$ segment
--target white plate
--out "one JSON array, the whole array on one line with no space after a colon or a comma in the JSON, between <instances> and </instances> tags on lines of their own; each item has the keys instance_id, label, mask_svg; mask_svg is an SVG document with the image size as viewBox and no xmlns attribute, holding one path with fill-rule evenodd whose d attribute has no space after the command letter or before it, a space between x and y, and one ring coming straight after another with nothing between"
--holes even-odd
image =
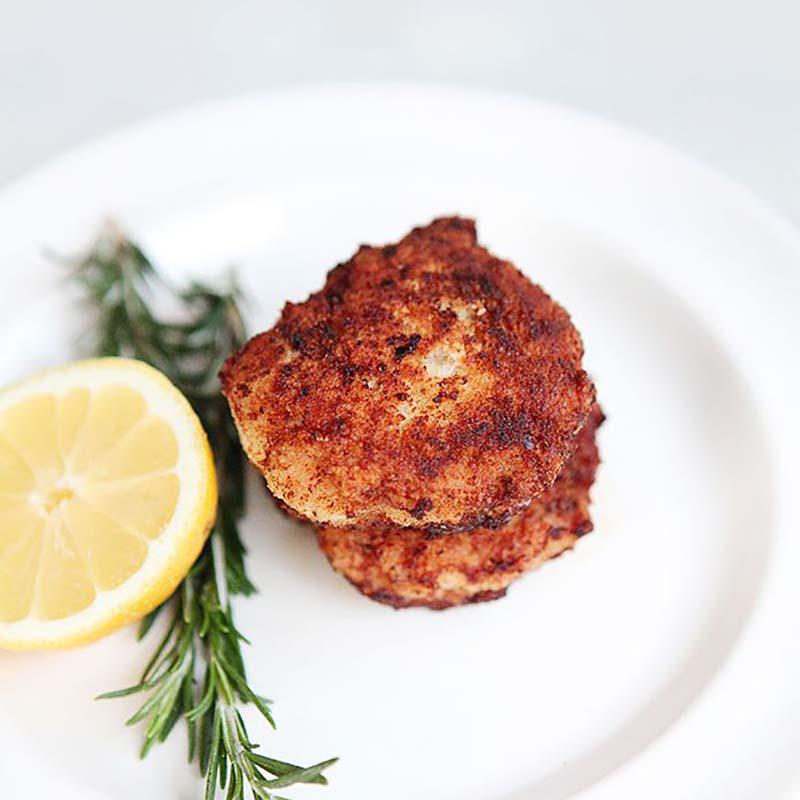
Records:
<instances>
[{"instance_id":1,"label":"white plate","mask_svg":"<svg viewBox=\"0 0 800 800\"><path fill-rule=\"evenodd\" d=\"M800 748L800 560L793 492L798 473L800 238L730 182L641 136L561 108L516 99L440 89L396 86L306 90L248 97L170 115L67 155L0 194L3 338L2 381L67 358L82 315L42 250L72 251L86 242L102 217L113 213L175 276L207 275L235 262L254 305L254 329L269 325L286 299L300 300L361 242L388 242L436 215L458 212L478 218L481 241L516 263L568 307L585 337L588 363L609 418L601 434L602 466L595 492L596 530L570 554L518 583L498 602L435 613L422 610L397 612L364 599L330 570L309 535L277 514L254 480L245 532L260 596L237 604L237 619L254 641L246 656L253 684L276 700L277 734L260 728L255 738L275 756L308 763L339 754L329 788L300 787L293 798L505 800L780 797L797 779ZM136 701L92 702L95 693L133 682L153 645L139 646L129 629L91 647L59 654L1 655L0 772L13 797L196 798L200 790L180 733L142 764L135 759L139 732L121 727Z\"/></svg>"}]
</instances>

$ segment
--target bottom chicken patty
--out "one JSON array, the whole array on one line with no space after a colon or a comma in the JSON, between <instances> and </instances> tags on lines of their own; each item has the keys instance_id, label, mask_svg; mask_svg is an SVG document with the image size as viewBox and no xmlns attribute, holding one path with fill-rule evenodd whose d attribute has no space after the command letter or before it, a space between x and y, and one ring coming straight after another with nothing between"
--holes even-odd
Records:
<instances>
[{"instance_id":1,"label":"bottom chicken patty","mask_svg":"<svg viewBox=\"0 0 800 800\"><path fill-rule=\"evenodd\" d=\"M317 535L319 544L333 568L371 599L399 608L414 606L442 609L457 605L496 599L504 596L509 585L529 570L571 548L580 537L591 531L593 526L589 513L590 492L600 460L596 442L596 431L605 418L599 406L595 406L577 438L576 450L551 488L524 512L500 529L480 528L472 531L441 536L409 528L367 529L318 528Z\"/></svg>"}]
</instances>

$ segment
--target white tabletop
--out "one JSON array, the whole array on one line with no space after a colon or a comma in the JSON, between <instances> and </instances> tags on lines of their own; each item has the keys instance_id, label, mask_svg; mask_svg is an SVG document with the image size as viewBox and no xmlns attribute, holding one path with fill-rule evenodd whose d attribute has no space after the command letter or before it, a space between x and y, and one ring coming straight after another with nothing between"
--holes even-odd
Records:
<instances>
[{"instance_id":1,"label":"white tabletop","mask_svg":"<svg viewBox=\"0 0 800 800\"><path fill-rule=\"evenodd\" d=\"M296 3L267 0L141 0L125 4L96 0L0 0L0 182L5 182L68 147L118 127L177 106L246 91L319 81L416 80L515 91L576 106L645 130L706 161L745 184L784 214L800 223L800 50L797 46L800 6L795 0L569 0L401 2L378 0L306 0Z\"/></svg>"}]
</instances>

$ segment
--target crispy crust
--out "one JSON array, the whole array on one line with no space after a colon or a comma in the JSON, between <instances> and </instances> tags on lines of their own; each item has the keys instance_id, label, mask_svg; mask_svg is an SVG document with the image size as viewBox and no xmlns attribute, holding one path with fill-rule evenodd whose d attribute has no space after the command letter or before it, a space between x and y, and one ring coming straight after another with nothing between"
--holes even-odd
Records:
<instances>
[{"instance_id":1,"label":"crispy crust","mask_svg":"<svg viewBox=\"0 0 800 800\"><path fill-rule=\"evenodd\" d=\"M397 244L379 248L362 246L353 258L330 272L324 288L302 304L286 304L276 327L255 337L226 363L220 376L247 455L265 476L271 491L302 516L314 522L350 527L395 525L448 532L502 524L553 484L594 401L594 387L581 367L582 341L564 310L509 263L498 259L478 245L473 221L449 217L413 231Z\"/></svg>"},{"instance_id":2,"label":"crispy crust","mask_svg":"<svg viewBox=\"0 0 800 800\"><path fill-rule=\"evenodd\" d=\"M434 538L424 532L405 529L369 529L363 530L324 528L317 531L318 542L332 566L369 598L396 607L423 606L438 609L502 597L511 583L529 570L571 548L579 538L593 529L589 511L590 491L599 461L594 432L604 419L597 405L578 438L577 449L550 490L525 512L502 529L483 529Z\"/></svg>"}]
</instances>

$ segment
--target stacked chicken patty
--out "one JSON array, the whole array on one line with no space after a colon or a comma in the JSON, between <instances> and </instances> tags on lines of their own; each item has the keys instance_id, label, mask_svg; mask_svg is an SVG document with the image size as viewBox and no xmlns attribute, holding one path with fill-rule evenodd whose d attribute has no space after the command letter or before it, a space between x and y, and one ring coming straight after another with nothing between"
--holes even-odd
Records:
<instances>
[{"instance_id":1,"label":"stacked chicken patty","mask_svg":"<svg viewBox=\"0 0 800 800\"><path fill-rule=\"evenodd\" d=\"M380 248L362 246L351 260L332 269L323 288L300 304L287 303L276 326L254 338L225 364L221 378L245 451L283 508L316 527L319 544L333 566L367 596L392 605L438 608L501 597L510 583L531 568L573 546L577 538L590 531L589 494L599 460L594 435L603 418L595 400L595 388L582 367L583 344L566 311L514 267L479 246L473 221L453 216L413 230L398 243Z\"/></svg>"}]
</instances>

